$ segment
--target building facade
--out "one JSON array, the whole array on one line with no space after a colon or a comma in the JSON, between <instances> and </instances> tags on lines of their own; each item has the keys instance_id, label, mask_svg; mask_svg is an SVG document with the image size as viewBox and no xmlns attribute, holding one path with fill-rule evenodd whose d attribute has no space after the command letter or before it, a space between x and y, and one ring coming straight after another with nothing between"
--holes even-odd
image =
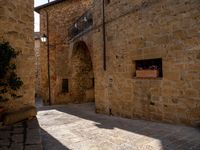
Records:
<instances>
[{"instance_id":1,"label":"building facade","mask_svg":"<svg viewBox=\"0 0 200 150\"><path fill-rule=\"evenodd\" d=\"M92 67L91 60L88 60L88 66L78 66L78 65L82 65L80 61L74 57L74 61L78 61L77 62L77 66L74 67L86 67L86 72L86 76L89 75L91 79L85 79L87 80L91 80L89 86L84 88L85 84L81 82L89 83L87 81L83 81L79 76L80 72L78 72L74 75L71 75L70 60L71 54L69 50L71 47L70 38L68 30L73 26L73 22L77 19L92 5L92 1L90 0L66 1L57 1L41 6L35 9L40 13L41 19L41 35L45 34L46 35L48 34L49 43L49 63L47 56L48 51L47 50L47 43L42 43L40 48L41 54L41 95L43 98L45 103L49 103L49 96L48 89L49 91L48 76L48 62L50 67L50 75L51 79L50 81L51 103L56 104L64 103L68 103L72 101L76 101L79 102L79 96L86 102L90 101L94 101L94 93L92 85L93 77L92 72L88 72L87 69L90 69ZM48 33L47 32L47 18L48 20ZM88 59L90 59L89 52L88 53ZM79 90L79 94L76 95L77 91ZM85 57L80 54L79 58L80 57ZM74 80L70 80L70 78L74 78ZM82 88L79 88L81 84ZM72 87L75 90L71 90ZM87 93L85 88L87 88Z\"/></svg>"},{"instance_id":2,"label":"building facade","mask_svg":"<svg viewBox=\"0 0 200 150\"><path fill-rule=\"evenodd\" d=\"M34 49L34 36L33 27L34 23L33 12L33 6L34 0L27 1L21 0L16 1L10 0L0 0L0 38L1 42L6 41L4 42L9 42L12 47L17 50L21 52L16 59L16 64L17 68L16 72L23 82L23 85L18 92L18 95L20 95L23 97L16 99L11 99L6 102L1 102L0 105L4 107L6 111L15 111L27 106L34 106L35 102L34 98L35 92L35 68L34 64L35 60Z\"/></svg>"},{"instance_id":3,"label":"building facade","mask_svg":"<svg viewBox=\"0 0 200 150\"><path fill-rule=\"evenodd\" d=\"M40 36L41 38L40 32L35 32L34 35L34 42L35 58L35 95L36 97L40 97L41 93L40 95L41 88L40 84L41 78L40 72L41 74L40 67L41 69L40 62L40 39L41 41Z\"/></svg>"},{"instance_id":4,"label":"building facade","mask_svg":"<svg viewBox=\"0 0 200 150\"><path fill-rule=\"evenodd\" d=\"M188 1L170 0L166 1L158 0L140 0L136 1L128 0L79 0L73 1L63 0L59 0L36 8L35 10L39 12L41 16L41 33L46 33L47 24L49 29L50 63L51 98L52 104L67 103L73 102L77 103L95 101L96 108L96 112L129 118L135 118L172 123L195 125L199 125L200 121L200 42L199 32L200 28L199 24L200 16L199 11L200 3L198 0ZM48 102L48 87L46 46L44 43L41 52L41 69L42 97ZM154 77L145 74L149 69L151 73L156 73ZM48 14L48 25L47 22L47 12Z\"/></svg>"}]
</instances>

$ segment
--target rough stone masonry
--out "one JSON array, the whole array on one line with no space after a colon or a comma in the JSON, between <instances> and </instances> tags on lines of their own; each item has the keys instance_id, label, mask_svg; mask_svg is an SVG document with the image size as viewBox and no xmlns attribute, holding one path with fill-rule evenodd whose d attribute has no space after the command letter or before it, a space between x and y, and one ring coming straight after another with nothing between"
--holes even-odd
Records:
<instances>
[{"instance_id":1,"label":"rough stone masonry","mask_svg":"<svg viewBox=\"0 0 200 150\"><path fill-rule=\"evenodd\" d=\"M105 1L105 54L104 52L102 12L103 9L102 0L86 1L81 0L75 1L61 1L58 3L51 3L47 6L41 7L39 11L41 15L41 32L46 33L46 21L45 9L49 14L49 28L50 54L52 101L54 104L74 102L73 97L74 84L79 85L72 79L73 67L77 61L73 61L72 56L77 49L73 46L80 42L86 45L92 61L92 70L94 74L94 90L96 111L100 113L131 118L136 118L173 123L192 125L199 125L200 121L200 38L199 34L200 28L200 0L115 0ZM73 24L73 23L88 10L92 12L93 20L93 24L90 29L70 40L68 31ZM160 77L152 79L146 78L138 78L135 76L138 65L137 62L145 62L145 60L151 60L162 68L160 71ZM41 95L47 102L48 96L46 92L48 88L46 58L46 46L41 47L41 64L44 64L41 73L42 77L41 82L42 88ZM62 93L62 87L63 79L68 79L69 93ZM86 96L82 96L83 100L87 95L92 95L89 90L83 91L76 91ZM162 62L155 62L158 58ZM108 67L104 70L104 63ZM89 86L92 80L88 80ZM74 68L80 69L78 66ZM78 102L86 102L81 100Z\"/></svg>"},{"instance_id":2,"label":"rough stone masonry","mask_svg":"<svg viewBox=\"0 0 200 150\"><path fill-rule=\"evenodd\" d=\"M26 1L22 0L12 1L14 0L0 0L0 40L9 42L12 47L21 52L16 61L17 71L18 76L22 79L23 83L23 85L20 90L18 94L23 96L19 99L15 100L14 99L4 103L0 103L0 107L2 105L4 106L6 111L15 111L27 106L34 106L35 84L34 82L35 78L35 68L34 64L35 58L34 51L33 28L34 30L33 24L34 26L33 11L33 0Z\"/></svg>"}]
</instances>

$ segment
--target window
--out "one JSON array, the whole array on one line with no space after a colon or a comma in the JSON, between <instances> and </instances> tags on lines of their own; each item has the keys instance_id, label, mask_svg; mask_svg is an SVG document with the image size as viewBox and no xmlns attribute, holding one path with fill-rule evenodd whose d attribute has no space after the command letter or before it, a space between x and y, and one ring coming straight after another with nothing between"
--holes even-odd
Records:
<instances>
[{"instance_id":1,"label":"window","mask_svg":"<svg viewBox=\"0 0 200 150\"><path fill-rule=\"evenodd\" d=\"M68 93L69 91L68 83L68 79L63 79L62 82L62 92L64 93Z\"/></svg>"},{"instance_id":2,"label":"window","mask_svg":"<svg viewBox=\"0 0 200 150\"><path fill-rule=\"evenodd\" d=\"M136 70L135 77L144 78L159 78L163 77L162 60L161 58L157 58L155 59L140 60L136 60L135 62Z\"/></svg>"},{"instance_id":3,"label":"window","mask_svg":"<svg viewBox=\"0 0 200 150\"><path fill-rule=\"evenodd\" d=\"M92 85L94 89L95 86L95 78L92 78Z\"/></svg>"}]
</instances>

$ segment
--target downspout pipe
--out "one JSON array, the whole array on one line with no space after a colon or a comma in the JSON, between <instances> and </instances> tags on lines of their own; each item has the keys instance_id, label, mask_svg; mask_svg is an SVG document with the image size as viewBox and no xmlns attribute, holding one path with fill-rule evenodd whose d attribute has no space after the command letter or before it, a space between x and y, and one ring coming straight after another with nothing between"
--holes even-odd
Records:
<instances>
[{"instance_id":1,"label":"downspout pipe","mask_svg":"<svg viewBox=\"0 0 200 150\"><path fill-rule=\"evenodd\" d=\"M102 28L103 32L102 30L103 34L103 66L105 72L107 68L106 55L106 29L105 14L105 0L102 0Z\"/></svg>"},{"instance_id":2,"label":"downspout pipe","mask_svg":"<svg viewBox=\"0 0 200 150\"><path fill-rule=\"evenodd\" d=\"M52 105L51 98L51 86L50 71L50 49L49 34L49 16L47 11L46 10L46 14L47 28L47 38L48 36L47 41L47 54L48 68L48 81L49 85L48 83L49 87L49 93L48 91L49 95L49 105Z\"/></svg>"}]
</instances>

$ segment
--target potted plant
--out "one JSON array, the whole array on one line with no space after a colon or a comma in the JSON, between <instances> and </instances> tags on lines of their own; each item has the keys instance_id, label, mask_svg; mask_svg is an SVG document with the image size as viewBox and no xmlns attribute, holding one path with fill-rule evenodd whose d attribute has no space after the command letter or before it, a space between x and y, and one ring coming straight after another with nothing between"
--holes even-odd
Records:
<instances>
[{"instance_id":1,"label":"potted plant","mask_svg":"<svg viewBox=\"0 0 200 150\"><path fill-rule=\"evenodd\" d=\"M153 65L148 68L137 68L136 73L136 77L141 78L157 78L159 75L159 68L157 66Z\"/></svg>"}]
</instances>

